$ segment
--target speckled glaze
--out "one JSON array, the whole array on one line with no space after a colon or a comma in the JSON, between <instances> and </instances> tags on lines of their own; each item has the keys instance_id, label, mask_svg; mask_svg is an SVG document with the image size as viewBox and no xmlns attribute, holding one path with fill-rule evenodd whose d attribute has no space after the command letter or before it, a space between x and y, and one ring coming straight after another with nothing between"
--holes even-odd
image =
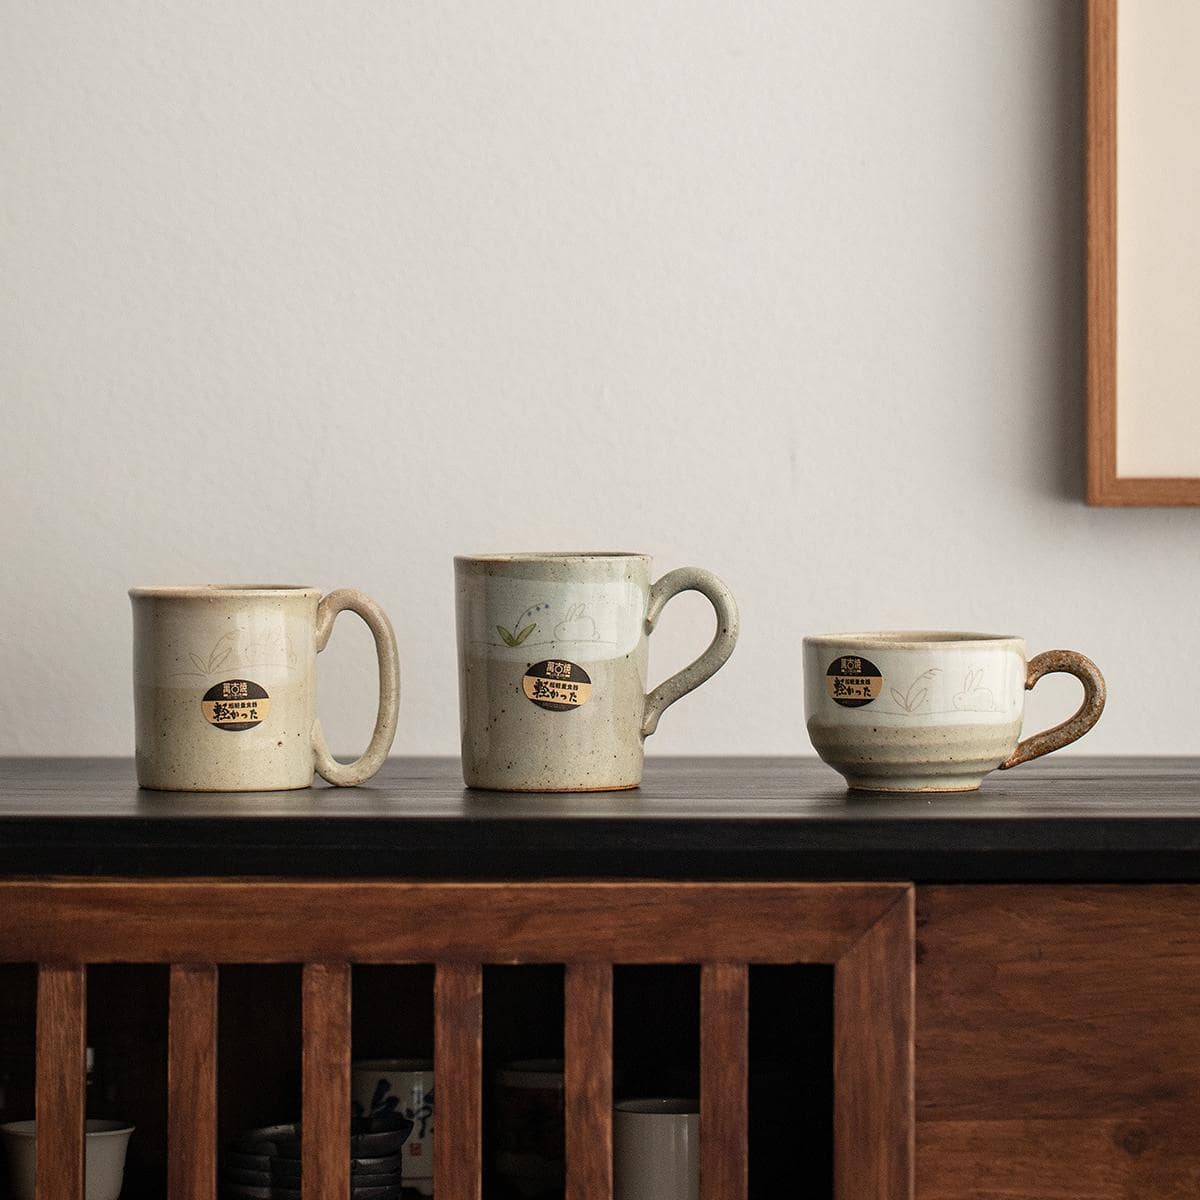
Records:
<instances>
[{"instance_id":1,"label":"speckled glaze","mask_svg":"<svg viewBox=\"0 0 1200 1200\"><path fill-rule=\"evenodd\" d=\"M162 790L227 792L296 789L311 786L315 771L334 785L351 786L368 780L384 763L396 731L399 695L398 655L391 624L379 606L360 592L344 588L322 597L319 589L286 585L206 586L188 587L138 587L130 590L133 618L136 763L139 786ZM376 725L367 752L353 763L342 764L333 759L315 715L315 661L328 640L337 613L347 609L358 613L373 632L379 661L380 701Z\"/></svg>"},{"instance_id":2,"label":"speckled glaze","mask_svg":"<svg viewBox=\"0 0 1200 1200\"><path fill-rule=\"evenodd\" d=\"M664 709L713 675L731 655L738 632L738 612L731 593L712 573L698 568L679 568L651 585L648 556L616 552L462 556L455 559L463 772L467 786L510 791L583 791L633 788L641 782L644 738L653 733ZM647 639L668 599L687 589L704 593L717 611L717 631L709 648L695 661L646 696Z\"/></svg>"},{"instance_id":3,"label":"speckled glaze","mask_svg":"<svg viewBox=\"0 0 1200 1200\"><path fill-rule=\"evenodd\" d=\"M1024 640L1011 636L933 631L919 632L838 634L804 638L804 666L807 725L811 741L822 759L841 773L851 789L906 792L974 791L992 769L1006 769L1065 746L1083 736L1101 716L1106 696L1103 676L1091 660L1074 651L1050 651L1027 661ZM1054 728L1020 741L1025 693L1045 674L1062 671L1078 677L1085 688L1084 702L1073 717Z\"/></svg>"}]
</instances>

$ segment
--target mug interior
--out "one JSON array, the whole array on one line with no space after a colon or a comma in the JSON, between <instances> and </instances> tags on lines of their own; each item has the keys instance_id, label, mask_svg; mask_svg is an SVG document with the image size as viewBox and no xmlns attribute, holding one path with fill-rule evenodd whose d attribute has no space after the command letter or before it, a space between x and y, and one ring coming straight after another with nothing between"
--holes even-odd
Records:
<instances>
[{"instance_id":1,"label":"mug interior","mask_svg":"<svg viewBox=\"0 0 1200 1200\"><path fill-rule=\"evenodd\" d=\"M570 551L522 552L475 555L477 554L455 555L455 563L490 565L510 563L533 562L550 560L559 561L576 561L580 562L598 560L627 559L649 559L649 555L637 552L607 551Z\"/></svg>"},{"instance_id":2,"label":"mug interior","mask_svg":"<svg viewBox=\"0 0 1200 1200\"><path fill-rule=\"evenodd\" d=\"M806 644L818 645L843 646L848 644L877 645L898 648L925 648L938 645L988 645L1021 640L1017 635L962 631L874 631L838 633L806 636L803 640Z\"/></svg>"},{"instance_id":3,"label":"mug interior","mask_svg":"<svg viewBox=\"0 0 1200 1200\"><path fill-rule=\"evenodd\" d=\"M229 594L256 596L274 596L300 594L320 594L320 589L306 585L286 584L251 583L247 584L223 584L140 586L130 588L128 594L133 598L182 599L209 598Z\"/></svg>"}]
</instances>

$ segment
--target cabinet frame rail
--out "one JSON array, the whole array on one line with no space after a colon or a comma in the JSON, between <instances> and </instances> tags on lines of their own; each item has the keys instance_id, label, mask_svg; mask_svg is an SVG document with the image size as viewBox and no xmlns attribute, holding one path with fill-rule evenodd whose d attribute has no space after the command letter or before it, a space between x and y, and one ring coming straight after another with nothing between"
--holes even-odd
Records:
<instances>
[{"instance_id":1,"label":"cabinet frame rail","mask_svg":"<svg viewBox=\"0 0 1200 1200\"><path fill-rule=\"evenodd\" d=\"M612 1200L612 968L618 963L695 963L701 966L701 1200L745 1200L747 1193L747 1043L751 964L831 964L834 969L834 1194L837 1200L912 1200L913 1187L915 919L913 887L900 883L441 883L226 880L69 880L0 882L0 962L38 963L36 1087L38 1200L83 1200L84 1050L87 964L114 962L164 963L170 966L168 1061L168 1175L170 1200L214 1200L216 1192L216 1067L218 972L222 963L301 963L304 1200L349 1200L349 1157L335 1150L348 1139L352 964L435 963L435 1092L439 1097L433 1183L438 1200L480 1200L482 1183L482 965L555 962L565 966L566 1200Z\"/></svg>"}]
</instances>

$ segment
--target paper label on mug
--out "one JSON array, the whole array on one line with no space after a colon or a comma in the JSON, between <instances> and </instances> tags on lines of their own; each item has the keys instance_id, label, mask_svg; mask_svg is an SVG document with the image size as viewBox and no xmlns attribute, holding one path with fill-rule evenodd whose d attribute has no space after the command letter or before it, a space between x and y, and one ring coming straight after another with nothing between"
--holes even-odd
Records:
<instances>
[{"instance_id":1,"label":"paper label on mug","mask_svg":"<svg viewBox=\"0 0 1200 1200\"><path fill-rule=\"evenodd\" d=\"M878 667L869 660L860 656L848 655L835 658L826 671L826 688L829 696L839 705L852 708L865 706L879 697L883 687L883 677Z\"/></svg>"},{"instance_id":2,"label":"paper label on mug","mask_svg":"<svg viewBox=\"0 0 1200 1200\"><path fill-rule=\"evenodd\" d=\"M644 632L647 598L645 590L634 583L623 581L600 583L555 582L499 578L487 580L485 594L470 596L464 632L472 649L486 650L489 657L528 662L559 655L575 663L609 660L627 655L636 648Z\"/></svg>"},{"instance_id":3,"label":"paper label on mug","mask_svg":"<svg viewBox=\"0 0 1200 1200\"><path fill-rule=\"evenodd\" d=\"M205 720L219 729L230 731L243 731L259 725L269 712L270 700L268 693L262 686L252 681L243 679L230 679L217 684L206 692L201 702L201 710Z\"/></svg>"},{"instance_id":4,"label":"paper label on mug","mask_svg":"<svg viewBox=\"0 0 1200 1200\"><path fill-rule=\"evenodd\" d=\"M525 696L544 710L556 712L566 712L580 707L589 699L593 685L586 671L578 664L562 660L545 660L530 667L523 677L522 685Z\"/></svg>"}]
</instances>

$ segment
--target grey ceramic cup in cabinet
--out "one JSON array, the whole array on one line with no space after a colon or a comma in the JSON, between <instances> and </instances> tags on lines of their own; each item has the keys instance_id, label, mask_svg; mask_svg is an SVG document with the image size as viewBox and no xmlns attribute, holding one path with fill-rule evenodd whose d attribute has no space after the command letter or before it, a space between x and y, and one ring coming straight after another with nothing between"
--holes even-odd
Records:
<instances>
[{"instance_id":1,"label":"grey ceramic cup in cabinet","mask_svg":"<svg viewBox=\"0 0 1200 1200\"><path fill-rule=\"evenodd\" d=\"M321 597L320 589L286 585L185 586L132 588L137 777L141 787L185 791L248 791L294 789L310 787L315 772L333 784L351 786L367 781L384 763L396 731L399 696L399 664L394 632L384 611L363 593L346 588ZM366 752L353 763L341 764L332 757L315 714L315 658L328 641L337 614L345 609L359 614L374 635L379 665L379 707L374 731Z\"/></svg>"},{"instance_id":2,"label":"grey ceramic cup in cabinet","mask_svg":"<svg viewBox=\"0 0 1200 1200\"><path fill-rule=\"evenodd\" d=\"M1083 736L1099 719L1107 696L1103 677L1093 661L1076 651L1054 650L1027 659L1024 639L1003 635L933 631L921 632L835 634L804 638L804 680L808 732L818 754L845 777L850 788L879 791L974 791L992 769L1006 769L1061 748ZM1059 672L1075 675L1084 687L1084 702L1072 718L1049 730L1021 740L1025 693L1044 675Z\"/></svg>"},{"instance_id":3,"label":"grey ceramic cup in cabinet","mask_svg":"<svg viewBox=\"0 0 1200 1200\"><path fill-rule=\"evenodd\" d=\"M651 584L649 557L639 553L577 553L457 556L455 566L463 772L468 787L537 792L609 790L637 787L642 779L643 739L654 732L664 709L711 677L732 654L738 631L738 613L732 594L711 572L697 568L675 569ZM648 639L668 599L688 589L703 593L716 610L718 632L697 660L646 695Z\"/></svg>"}]
</instances>

